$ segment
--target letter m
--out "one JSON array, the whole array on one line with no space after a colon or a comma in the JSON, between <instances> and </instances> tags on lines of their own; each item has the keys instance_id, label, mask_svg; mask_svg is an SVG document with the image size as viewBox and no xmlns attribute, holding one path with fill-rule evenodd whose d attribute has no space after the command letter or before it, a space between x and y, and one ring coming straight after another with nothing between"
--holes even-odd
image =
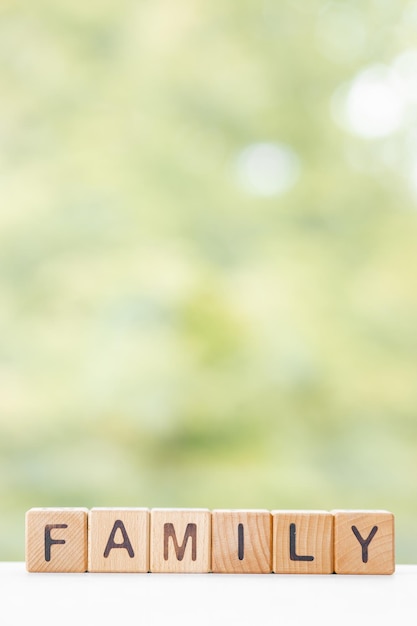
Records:
<instances>
[{"instance_id":1,"label":"letter m","mask_svg":"<svg viewBox=\"0 0 417 626\"><path fill-rule=\"evenodd\" d=\"M187 524L182 545L179 547L174 526L172 523L164 523L164 560L168 561L169 555L168 557L169 538L172 538L177 560L182 561L183 559L188 540L190 537L192 540L192 561L196 561L197 557L197 525L194 523Z\"/></svg>"}]
</instances>

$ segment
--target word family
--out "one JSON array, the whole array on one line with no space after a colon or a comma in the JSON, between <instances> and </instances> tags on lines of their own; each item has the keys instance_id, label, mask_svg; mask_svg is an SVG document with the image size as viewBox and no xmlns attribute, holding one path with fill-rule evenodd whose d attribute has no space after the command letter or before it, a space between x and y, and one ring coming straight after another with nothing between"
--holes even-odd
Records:
<instances>
[{"instance_id":1,"label":"word family","mask_svg":"<svg viewBox=\"0 0 417 626\"><path fill-rule=\"evenodd\" d=\"M330 512L311 510L239 510L116 508L33 508L26 513L26 567L29 572L47 572L204 573L347 574L392 574L395 568L394 545L394 515L388 511L374 510L335 510Z\"/></svg>"}]
</instances>

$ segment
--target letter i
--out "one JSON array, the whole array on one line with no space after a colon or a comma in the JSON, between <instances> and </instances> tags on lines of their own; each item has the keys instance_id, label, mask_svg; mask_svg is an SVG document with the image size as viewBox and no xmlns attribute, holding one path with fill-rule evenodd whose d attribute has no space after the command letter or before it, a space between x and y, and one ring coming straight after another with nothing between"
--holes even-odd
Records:
<instances>
[{"instance_id":1,"label":"letter i","mask_svg":"<svg viewBox=\"0 0 417 626\"><path fill-rule=\"evenodd\" d=\"M238 558L241 562L244 558L244 527L242 523L238 523Z\"/></svg>"}]
</instances>

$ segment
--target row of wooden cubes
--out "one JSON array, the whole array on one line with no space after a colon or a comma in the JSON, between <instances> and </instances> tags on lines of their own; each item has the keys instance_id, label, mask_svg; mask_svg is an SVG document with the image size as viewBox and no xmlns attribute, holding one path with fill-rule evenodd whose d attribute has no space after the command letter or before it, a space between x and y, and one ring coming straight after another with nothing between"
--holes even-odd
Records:
<instances>
[{"instance_id":1,"label":"row of wooden cubes","mask_svg":"<svg viewBox=\"0 0 417 626\"><path fill-rule=\"evenodd\" d=\"M29 572L90 572L221 573L346 574L393 574L395 567L394 544L394 515L388 511L370 510L302 511L173 509L116 508L33 508L26 513L26 567Z\"/></svg>"}]
</instances>

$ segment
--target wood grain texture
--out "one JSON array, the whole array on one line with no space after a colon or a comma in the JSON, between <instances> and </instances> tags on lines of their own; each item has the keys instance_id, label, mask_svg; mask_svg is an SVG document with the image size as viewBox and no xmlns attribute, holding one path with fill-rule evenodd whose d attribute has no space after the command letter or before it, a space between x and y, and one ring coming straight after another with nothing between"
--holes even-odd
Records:
<instances>
[{"instance_id":1,"label":"wood grain texture","mask_svg":"<svg viewBox=\"0 0 417 626\"><path fill-rule=\"evenodd\" d=\"M88 534L88 572L129 572L143 573L149 571L149 539L150 517L149 509L143 508L92 508L89 513Z\"/></svg>"},{"instance_id":2,"label":"wood grain texture","mask_svg":"<svg viewBox=\"0 0 417 626\"><path fill-rule=\"evenodd\" d=\"M370 510L368 511L336 510L332 512L334 516L335 540L335 572L339 574L392 574L395 569L394 522L394 515L387 511Z\"/></svg>"},{"instance_id":3,"label":"wood grain texture","mask_svg":"<svg viewBox=\"0 0 417 626\"><path fill-rule=\"evenodd\" d=\"M326 511L282 511L272 511L273 525L273 569L274 573L295 574L333 574L333 517L331 513Z\"/></svg>"},{"instance_id":4,"label":"wood grain texture","mask_svg":"<svg viewBox=\"0 0 417 626\"><path fill-rule=\"evenodd\" d=\"M210 571L211 565L211 515L209 509L151 509L150 571L154 572L179 573L206 573Z\"/></svg>"},{"instance_id":5,"label":"wood grain texture","mask_svg":"<svg viewBox=\"0 0 417 626\"><path fill-rule=\"evenodd\" d=\"M32 508L26 514L26 567L28 572L85 572L87 568L87 526L88 510L83 508Z\"/></svg>"},{"instance_id":6,"label":"wood grain texture","mask_svg":"<svg viewBox=\"0 0 417 626\"><path fill-rule=\"evenodd\" d=\"M212 515L212 572L217 573L270 573L272 569L272 518L270 512L265 510L213 510Z\"/></svg>"}]
</instances>

